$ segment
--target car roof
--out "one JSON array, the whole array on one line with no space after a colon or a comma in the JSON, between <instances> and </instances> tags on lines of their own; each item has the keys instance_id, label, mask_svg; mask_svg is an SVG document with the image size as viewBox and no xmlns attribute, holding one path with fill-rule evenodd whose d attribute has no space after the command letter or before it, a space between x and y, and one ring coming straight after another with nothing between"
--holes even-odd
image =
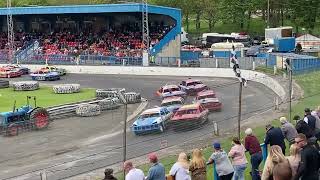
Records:
<instances>
[{"instance_id":1,"label":"car roof","mask_svg":"<svg viewBox=\"0 0 320 180\"><path fill-rule=\"evenodd\" d=\"M204 91L198 92L197 96L204 96L214 94L216 93L212 90L206 90Z\"/></svg>"},{"instance_id":2,"label":"car roof","mask_svg":"<svg viewBox=\"0 0 320 180\"><path fill-rule=\"evenodd\" d=\"M197 109L200 105L199 103L194 103L196 104L190 104L182 106L179 110L193 109Z\"/></svg>"},{"instance_id":3,"label":"car roof","mask_svg":"<svg viewBox=\"0 0 320 180\"><path fill-rule=\"evenodd\" d=\"M176 88L180 88L176 85L166 85L161 88L165 89L169 89Z\"/></svg>"},{"instance_id":4,"label":"car roof","mask_svg":"<svg viewBox=\"0 0 320 180\"><path fill-rule=\"evenodd\" d=\"M193 82L197 82L201 80L193 79L188 79L184 81L187 83Z\"/></svg>"},{"instance_id":5,"label":"car roof","mask_svg":"<svg viewBox=\"0 0 320 180\"><path fill-rule=\"evenodd\" d=\"M170 102L173 101L181 101L184 99L182 97L174 96L170 96L172 97L168 97L164 99L163 100L161 104L164 103Z\"/></svg>"},{"instance_id":6,"label":"car roof","mask_svg":"<svg viewBox=\"0 0 320 180\"><path fill-rule=\"evenodd\" d=\"M200 100L202 102L207 102L205 101L214 102L220 102L218 98L208 98Z\"/></svg>"},{"instance_id":7,"label":"car roof","mask_svg":"<svg viewBox=\"0 0 320 180\"><path fill-rule=\"evenodd\" d=\"M161 107L155 107L157 108L153 108L145 110L142 114L149 114L158 113L162 110L160 109L164 109Z\"/></svg>"}]
</instances>

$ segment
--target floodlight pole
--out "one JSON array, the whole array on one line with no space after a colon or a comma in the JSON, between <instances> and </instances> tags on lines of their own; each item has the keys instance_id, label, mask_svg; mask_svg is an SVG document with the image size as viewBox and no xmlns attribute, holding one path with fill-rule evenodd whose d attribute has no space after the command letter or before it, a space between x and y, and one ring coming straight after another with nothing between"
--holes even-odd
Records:
<instances>
[{"instance_id":1,"label":"floodlight pole","mask_svg":"<svg viewBox=\"0 0 320 180\"><path fill-rule=\"evenodd\" d=\"M124 116L123 123L124 121L123 130L123 162L124 164L127 159L127 144L126 140L127 142L126 135L127 137L126 133L127 119L127 102L122 93L119 90L118 95L118 96L124 105ZM123 175L125 179L125 170L123 167Z\"/></svg>"}]
</instances>

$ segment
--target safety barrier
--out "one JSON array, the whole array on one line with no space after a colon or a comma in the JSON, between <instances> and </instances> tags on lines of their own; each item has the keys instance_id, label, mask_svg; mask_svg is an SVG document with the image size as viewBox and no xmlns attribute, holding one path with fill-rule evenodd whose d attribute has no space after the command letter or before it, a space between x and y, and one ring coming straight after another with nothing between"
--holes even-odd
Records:
<instances>
[{"instance_id":1,"label":"safety barrier","mask_svg":"<svg viewBox=\"0 0 320 180\"><path fill-rule=\"evenodd\" d=\"M265 163L268 153L267 146L267 145L263 143L261 144L260 144L262 151L263 158L263 162L261 163ZM216 169L216 165L214 162L213 167L213 174L214 180L218 180L220 179L217 173Z\"/></svg>"},{"instance_id":2,"label":"safety barrier","mask_svg":"<svg viewBox=\"0 0 320 180\"><path fill-rule=\"evenodd\" d=\"M54 93L59 94L67 94L76 93L80 92L80 84L60 84L58 85L54 85L53 88Z\"/></svg>"},{"instance_id":3,"label":"safety barrier","mask_svg":"<svg viewBox=\"0 0 320 180\"><path fill-rule=\"evenodd\" d=\"M82 65L102 65L121 66L142 66L142 58L140 57L119 57L111 56L93 55L81 55L79 58L79 64Z\"/></svg>"},{"instance_id":4,"label":"safety barrier","mask_svg":"<svg viewBox=\"0 0 320 180\"><path fill-rule=\"evenodd\" d=\"M85 117L96 116L101 114L101 110L100 105L96 104L91 104L86 103L82 104L79 104L76 108L76 114L79 116Z\"/></svg>"},{"instance_id":5,"label":"safety barrier","mask_svg":"<svg viewBox=\"0 0 320 180\"><path fill-rule=\"evenodd\" d=\"M8 88L9 86L9 81L5 80L0 80L0 89L4 88Z\"/></svg>"},{"instance_id":6,"label":"safety barrier","mask_svg":"<svg viewBox=\"0 0 320 180\"><path fill-rule=\"evenodd\" d=\"M14 82L12 85L12 86L15 92L16 91L31 91L39 89L39 82L35 81L22 81L18 82Z\"/></svg>"}]
</instances>

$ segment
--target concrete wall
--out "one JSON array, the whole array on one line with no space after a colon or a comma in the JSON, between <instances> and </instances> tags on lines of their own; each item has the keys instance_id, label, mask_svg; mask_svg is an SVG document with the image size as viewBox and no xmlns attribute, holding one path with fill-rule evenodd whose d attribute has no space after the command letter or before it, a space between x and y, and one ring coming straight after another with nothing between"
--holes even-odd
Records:
<instances>
[{"instance_id":1,"label":"concrete wall","mask_svg":"<svg viewBox=\"0 0 320 180\"><path fill-rule=\"evenodd\" d=\"M66 69L68 73L96 74L112 74L135 75L162 76L182 76L193 77L191 76L198 77L216 77L235 78L235 74L231 68L187 68L165 67L143 67L121 66L56 66L58 67ZM262 73L249 70L242 70L241 72L243 77L248 80L257 82L263 84L272 90L280 97L283 102L286 97L286 92L283 87L279 83L279 82L268 76ZM42 65L25 65L33 71L44 66Z\"/></svg>"}]
</instances>

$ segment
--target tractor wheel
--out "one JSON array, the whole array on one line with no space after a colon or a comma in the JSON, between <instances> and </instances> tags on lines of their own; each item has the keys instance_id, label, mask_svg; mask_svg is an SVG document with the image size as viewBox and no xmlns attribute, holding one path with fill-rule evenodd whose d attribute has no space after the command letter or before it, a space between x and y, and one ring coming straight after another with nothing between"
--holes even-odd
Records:
<instances>
[{"instance_id":1,"label":"tractor wheel","mask_svg":"<svg viewBox=\"0 0 320 180\"><path fill-rule=\"evenodd\" d=\"M49 114L46 109L42 108L35 108L30 114L30 119L32 123L33 121L34 127L34 128L38 130L43 129L48 127L49 123Z\"/></svg>"},{"instance_id":2,"label":"tractor wheel","mask_svg":"<svg viewBox=\"0 0 320 180\"><path fill-rule=\"evenodd\" d=\"M7 129L6 132L7 136L17 136L18 134L19 127L15 124L10 124Z\"/></svg>"}]
</instances>

